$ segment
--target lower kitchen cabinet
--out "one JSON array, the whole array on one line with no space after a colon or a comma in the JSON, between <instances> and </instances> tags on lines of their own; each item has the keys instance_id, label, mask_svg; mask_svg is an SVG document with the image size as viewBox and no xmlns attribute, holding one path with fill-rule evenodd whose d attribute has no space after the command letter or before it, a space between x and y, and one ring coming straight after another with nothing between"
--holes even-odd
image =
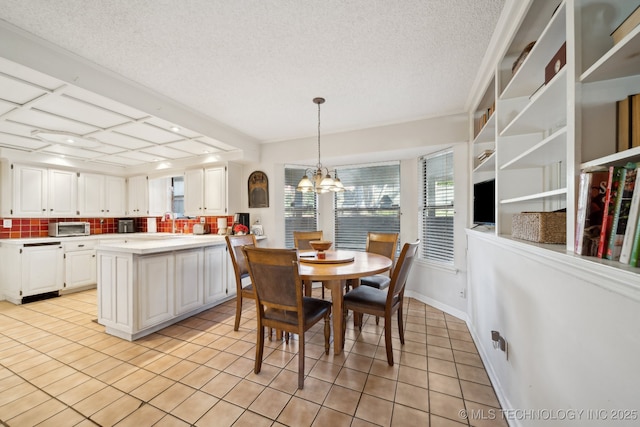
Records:
<instances>
[{"instance_id":1,"label":"lower kitchen cabinet","mask_svg":"<svg viewBox=\"0 0 640 427\"><path fill-rule=\"evenodd\" d=\"M204 270L204 249L189 250L181 251L175 254L175 310L176 314L181 314L198 308L203 305L203 300L204 288L203 284Z\"/></svg>"},{"instance_id":2,"label":"lower kitchen cabinet","mask_svg":"<svg viewBox=\"0 0 640 427\"><path fill-rule=\"evenodd\" d=\"M133 268L137 270L138 275L137 298L139 303L138 318L138 329L142 329L156 325L174 317L174 302L175 288L174 267L175 263L173 254L162 254L160 255L134 257L134 264ZM118 303L122 302L118 299Z\"/></svg>"},{"instance_id":3,"label":"lower kitchen cabinet","mask_svg":"<svg viewBox=\"0 0 640 427\"><path fill-rule=\"evenodd\" d=\"M189 249L175 250L146 255L126 253L126 243L122 245L123 251L118 251L119 246L97 248L98 304L98 322L105 326L107 333L132 341L214 306L227 299L226 286L226 246L222 244Z\"/></svg>"},{"instance_id":4,"label":"lower kitchen cabinet","mask_svg":"<svg viewBox=\"0 0 640 427\"><path fill-rule=\"evenodd\" d=\"M226 246L219 245L205 248L204 253L204 297L205 303L212 303L220 300L228 296L227 291L227 258L228 258ZM235 295L235 286L234 293Z\"/></svg>"},{"instance_id":5,"label":"lower kitchen cabinet","mask_svg":"<svg viewBox=\"0 0 640 427\"><path fill-rule=\"evenodd\" d=\"M2 264L0 271L0 290L3 294L5 299L19 305L25 297L59 291L63 287L64 277L64 250L60 241L44 243L22 244L3 243L0 248Z\"/></svg>"},{"instance_id":6,"label":"lower kitchen cabinet","mask_svg":"<svg viewBox=\"0 0 640 427\"><path fill-rule=\"evenodd\" d=\"M96 269L96 258L95 247L98 241L92 240L79 241L69 242L64 244L64 257L65 261L64 266L65 273L64 288L65 291L74 290L88 286L93 286L97 284Z\"/></svg>"}]
</instances>

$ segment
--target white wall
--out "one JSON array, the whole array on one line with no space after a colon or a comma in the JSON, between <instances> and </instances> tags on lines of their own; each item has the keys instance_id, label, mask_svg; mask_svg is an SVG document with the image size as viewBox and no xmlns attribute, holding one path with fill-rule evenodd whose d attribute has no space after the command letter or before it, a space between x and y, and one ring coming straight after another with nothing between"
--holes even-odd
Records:
<instances>
[{"instance_id":1,"label":"white wall","mask_svg":"<svg viewBox=\"0 0 640 427\"><path fill-rule=\"evenodd\" d=\"M464 228L467 224L468 212L468 149L466 141L468 137L468 116L456 115L328 135L321 135L321 162L330 167L395 160L401 160L401 242L414 241L418 236L418 172L417 160L419 156L454 146L456 189L456 216L455 221L456 269L435 268L427 263L416 263L407 284L407 295L441 308L455 315L465 317L466 300L460 297L460 291L466 288L466 269ZM284 247L284 209L283 204L284 166L293 164L311 166L317 164L317 137L263 144L261 148L260 163L245 164L243 174L246 180L240 187L245 190L247 177L256 169L266 173L269 179L270 207L262 209L247 209L252 223L259 217L268 238L268 245L272 247ZM319 195L319 221L327 239L333 239L332 195ZM244 207L248 206L246 195L243 195Z\"/></svg>"},{"instance_id":2,"label":"white wall","mask_svg":"<svg viewBox=\"0 0 640 427\"><path fill-rule=\"evenodd\" d=\"M558 414L560 410L584 410L579 420L543 420L544 413L524 419L523 414L510 421L512 426L574 426L638 425L640 386L640 289L637 274L602 265L562 252L552 252L519 242L473 231L469 233L469 326L504 409L548 410ZM505 353L493 348L490 330L499 331L508 341L508 360ZM613 420L614 410L635 410L635 418L625 422ZM607 419L595 419L593 411L600 415L607 415Z\"/></svg>"}]
</instances>

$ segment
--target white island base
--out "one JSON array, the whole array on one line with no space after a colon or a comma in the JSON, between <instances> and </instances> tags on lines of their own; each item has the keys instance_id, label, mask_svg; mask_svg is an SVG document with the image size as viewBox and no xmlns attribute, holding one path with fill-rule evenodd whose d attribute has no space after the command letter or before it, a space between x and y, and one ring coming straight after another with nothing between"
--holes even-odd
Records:
<instances>
[{"instance_id":1,"label":"white island base","mask_svg":"<svg viewBox=\"0 0 640 427\"><path fill-rule=\"evenodd\" d=\"M106 327L106 333L131 341L138 339L219 304L235 296L235 287L227 287L227 254L223 236L201 236L178 237L166 239L134 240L122 242L101 244L97 249L98 323Z\"/></svg>"}]
</instances>

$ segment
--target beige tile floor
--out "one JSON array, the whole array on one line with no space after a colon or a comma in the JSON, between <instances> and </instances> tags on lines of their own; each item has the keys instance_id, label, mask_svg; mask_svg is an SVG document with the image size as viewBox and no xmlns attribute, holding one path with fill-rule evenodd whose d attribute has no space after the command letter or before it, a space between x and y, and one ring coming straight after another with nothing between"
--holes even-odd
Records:
<instances>
[{"instance_id":1,"label":"beige tile floor","mask_svg":"<svg viewBox=\"0 0 640 427\"><path fill-rule=\"evenodd\" d=\"M382 325L376 326L374 318L366 316L361 333L348 322L345 350L340 356L324 355L322 322L307 333L304 390L297 390L297 337L289 341L267 341L262 372L256 375L253 371L255 350L255 308L253 301L246 301L240 331L233 332L235 301L228 302L137 341L129 342L105 334L102 326L96 323L96 290L91 290L19 306L0 301L0 425L14 427L35 426L241 426L434 426L469 425L459 414L461 410L489 414L498 412L499 404L465 322L413 299L405 299L406 330L404 346L400 347L394 318L394 367L387 365ZM478 417L470 425L506 425L504 421Z\"/></svg>"}]
</instances>

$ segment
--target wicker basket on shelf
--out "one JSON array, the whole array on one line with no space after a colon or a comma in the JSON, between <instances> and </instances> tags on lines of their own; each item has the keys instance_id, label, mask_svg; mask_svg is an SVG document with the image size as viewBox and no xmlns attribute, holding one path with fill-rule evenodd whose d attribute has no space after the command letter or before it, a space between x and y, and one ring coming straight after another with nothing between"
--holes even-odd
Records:
<instances>
[{"instance_id":1,"label":"wicker basket on shelf","mask_svg":"<svg viewBox=\"0 0 640 427\"><path fill-rule=\"evenodd\" d=\"M512 237L534 242L541 243L566 244L566 212L523 212L518 214L514 214L512 221Z\"/></svg>"}]
</instances>

